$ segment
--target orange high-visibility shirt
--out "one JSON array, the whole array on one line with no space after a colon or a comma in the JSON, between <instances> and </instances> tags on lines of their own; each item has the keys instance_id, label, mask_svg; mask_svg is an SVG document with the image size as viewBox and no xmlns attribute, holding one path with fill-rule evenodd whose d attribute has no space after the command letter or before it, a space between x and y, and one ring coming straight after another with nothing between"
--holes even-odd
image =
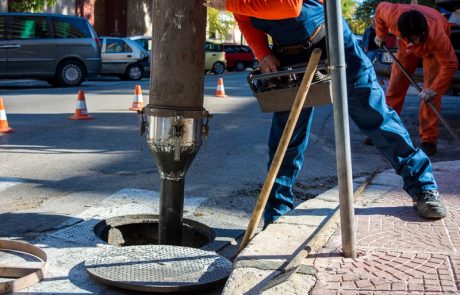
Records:
<instances>
[{"instance_id":1,"label":"orange high-visibility shirt","mask_svg":"<svg viewBox=\"0 0 460 295\"><path fill-rule=\"evenodd\" d=\"M298 17L302 7L303 0L226 0L226 6L227 10L233 13L239 27L247 42L259 60L271 52L268 44L268 40L265 33L253 27L250 20L250 17L254 17L262 19L274 20Z\"/></svg>"},{"instance_id":2,"label":"orange high-visibility shirt","mask_svg":"<svg viewBox=\"0 0 460 295\"><path fill-rule=\"evenodd\" d=\"M424 44L414 45L411 50L398 50L398 55L403 56L408 56L412 54L420 58L426 57L432 54L440 66L440 71L430 88L440 94L445 93L448 89L458 67L458 61L453 47L450 40L450 26L446 18L434 9L423 5L407 4L396 4L386 2L382 2L377 5L375 16L375 23L376 35L383 38L387 36L389 31L399 38L400 47L407 48L407 41L403 40L397 26L398 20L402 13L411 10L416 10L422 13L425 17L427 21L429 30Z\"/></svg>"}]
</instances>

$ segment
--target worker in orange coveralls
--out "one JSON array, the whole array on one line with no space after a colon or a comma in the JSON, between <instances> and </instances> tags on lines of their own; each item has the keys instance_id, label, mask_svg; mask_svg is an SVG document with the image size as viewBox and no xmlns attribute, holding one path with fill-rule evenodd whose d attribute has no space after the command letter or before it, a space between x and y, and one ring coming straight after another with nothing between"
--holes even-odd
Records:
<instances>
[{"instance_id":1,"label":"worker in orange coveralls","mask_svg":"<svg viewBox=\"0 0 460 295\"><path fill-rule=\"evenodd\" d=\"M376 34L375 43L381 47L384 43L389 32L397 36L399 43L399 48L396 54L397 58L406 69L408 73L412 76L419 62L423 60L424 89L420 94L421 101L419 115L419 132L422 142L421 147L427 155L432 155L437 152L437 140L439 133L438 125L440 120L426 102L431 101L437 110L441 111L441 95L447 91L454 77L458 64L455 52L450 40L450 26L446 18L437 11L429 7L421 5L403 4L380 2L376 8L375 17L375 24ZM389 87L386 94L387 104L400 114L410 82L398 66L393 63Z\"/></svg>"},{"instance_id":2,"label":"worker in orange coveralls","mask_svg":"<svg viewBox=\"0 0 460 295\"><path fill-rule=\"evenodd\" d=\"M412 198L419 215L425 218L439 219L446 216L447 211L440 199L429 158L422 150L414 147L409 135L397 113L387 106L384 93L379 84L372 64L361 48L346 22L343 20L343 35L346 70L349 115L359 128L372 139L376 147L393 166L404 182L404 189ZM325 22L324 6L321 0L202 0L205 6L232 12L246 40L260 61L259 69L263 73L276 72L278 68L307 62L309 51L316 47L323 48L323 54L326 50L324 26ZM307 147L311 124L315 108L304 108L300 114L270 194L264 214L264 227L273 222L294 207L294 199L293 186L304 161L304 153ZM289 116L289 112L274 112L268 141L270 166ZM272 36L273 48L269 47L267 35Z\"/></svg>"}]
</instances>

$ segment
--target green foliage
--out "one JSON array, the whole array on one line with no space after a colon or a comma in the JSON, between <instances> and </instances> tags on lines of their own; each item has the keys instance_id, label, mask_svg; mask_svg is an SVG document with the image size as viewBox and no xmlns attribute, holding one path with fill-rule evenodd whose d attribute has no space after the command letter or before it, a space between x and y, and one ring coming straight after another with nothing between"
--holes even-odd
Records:
<instances>
[{"instance_id":1,"label":"green foliage","mask_svg":"<svg viewBox=\"0 0 460 295\"><path fill-rule=\"evenodd\" d=\"M10 7L11 11L20 12L39 12L43 10L46 6L52 6L56 4L56 0L14 0L10 5Z\"/></svg>"},{"instance_id":2,"label":"green foliage","mask_svg":"<svg viewBox=\"0 0 460 295\"><path fill-rule=\"evenodd\" d=\"M357 8L358 4L355 0L343 0L341 1L342 7L342 14L345 19L346 19L352 30L356 33L363 33L366 27L362 22L357 20L354 15Z\"/></svg>"},{"instance_id":3,"label":"green foliage","mask_svg":"<svg viewBox=\"0 0 460 295\"><path fill-rule=\"evenodd\" d=\"M381 2L384 2L384 0L364 0L357 8L354 16L356 20L364 25L364 28L370 25L371 21L371 15L374 15L376 6ZM419 0L418 3L419 4L430 6L434 6L434 1L424 0ZM411 3L411 1L409 0L385 0L385 2L398 3Z\"/></svg>"},{"instance_id":4,"label":"green foliage","mask_svg":"<svg viewBox=\"0 0 460 295\"><path fill-rule=\"evenodd\" d=\"M220 39L220 41L224 41L229 34L230 31L236 24L232 14L228 12L221 12L217 10L212 8L207 8L207 15L208 29L210 38L216 39Z\"/></svg>"}]
</instances>

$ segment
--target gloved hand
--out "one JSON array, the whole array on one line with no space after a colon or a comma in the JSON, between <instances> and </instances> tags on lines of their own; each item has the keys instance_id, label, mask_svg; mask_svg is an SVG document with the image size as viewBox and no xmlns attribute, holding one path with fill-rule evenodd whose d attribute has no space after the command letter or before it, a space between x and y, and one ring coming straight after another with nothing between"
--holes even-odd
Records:
<instances>
[{"instance_id":1,"label":"gloved hand","mask_svg":"<svg viewBox=\"0 0 460 295\"><path fill-rule=\"evenodd\" d=\"M385 44L386 40L386 37L382 37L376 36L374 40L374 42L379 48L383 48L381 47Z\"/></svg>"},{"instance_id":2,"label":"gloved hand","mask_svg":"<svg viewBox=\"0 0 460 295\"><path fill-rule=\"evenodd\" d=\"M420 98L424 100L426 104L427 103L430 102L437 94L436 92L431 89L427 88L426 88L419 94Z\"/></svg>"}]
</instances>

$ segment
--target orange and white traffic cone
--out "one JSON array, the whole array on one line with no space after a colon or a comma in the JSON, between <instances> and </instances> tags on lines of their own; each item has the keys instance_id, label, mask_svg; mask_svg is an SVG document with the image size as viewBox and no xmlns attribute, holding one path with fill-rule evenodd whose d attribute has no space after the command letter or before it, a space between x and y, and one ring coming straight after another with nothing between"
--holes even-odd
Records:
<instances>
[{"instance_id":1,"label":"orange and white traffic cone","mask_svg":"<svg viewBox=\"0 0 460 295\"><path fill-rule=\"evenodd\" d=\"M0 133L9 133L14 132L14 130L8 126L8 123L5 108L4 104L3 99L4 98L0 97Z\"/></svg>"},{"instance_id":2,"label":"orange and white traffic cone","mask_svg":"<svg viewBox=\"0 0 460 295\"><path fill-rule=\"evenodd\" d=\"M135 96L133 101L132 106L129 110L134 111L142 110L142 109L144 106L142 92L141 86L140 85L136 85L135 90Z\"/></svg>"},{"instance_id":3,"label":"orange and white traffic cone","mask_svg":"<svg viewBox=\"0 0 460 295\"><path fill-rule=\"evenodd\" d=\"M216 97L226 97L225 92L223 80L223 78L218 78L218 82L216 92Z\"/></svg>"},{"instance_id":4,"label":"orange and white traffic cone","mask_svg":"<svg viewBox=\"0 0 460 295\"><path fill-rule=\"evenodd\" d=\"M73 116L69 117L69 119L76 120L90 120L94 119L94 118L88 115L86 104L84 91L83 90L79 90L77 98L77 102L75 112Z\"/></svg>"}]
</instances>

